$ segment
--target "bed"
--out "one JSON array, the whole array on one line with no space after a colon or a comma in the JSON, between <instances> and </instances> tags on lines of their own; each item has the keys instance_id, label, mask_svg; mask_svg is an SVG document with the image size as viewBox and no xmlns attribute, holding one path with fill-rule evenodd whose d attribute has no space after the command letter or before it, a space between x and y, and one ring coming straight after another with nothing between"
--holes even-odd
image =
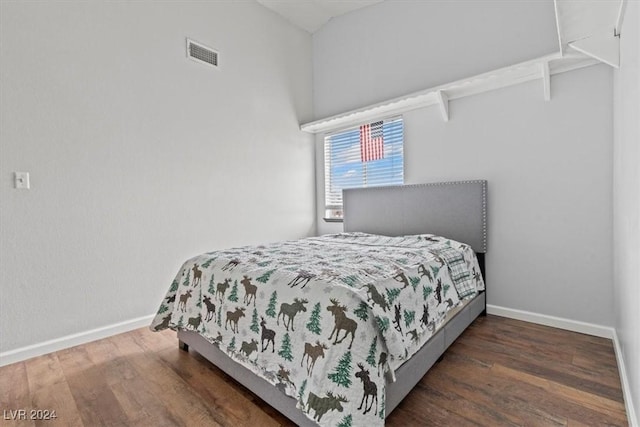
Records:
<instances>
[{"instance_id":1,"label":"bed","mask_svg":"<svg viewBox=\"0 0 640 427\"><path fill-rule=\"evenodd\" d=\"M181 348L195 350L298 425L380 425L450 345L487 307L484 286L484 255L487 250L487 182L481 180L344 190L344 233L285 242L206 253L184 262L151 325L151 330L176 329Z\"/></svg>"}]
</instances>

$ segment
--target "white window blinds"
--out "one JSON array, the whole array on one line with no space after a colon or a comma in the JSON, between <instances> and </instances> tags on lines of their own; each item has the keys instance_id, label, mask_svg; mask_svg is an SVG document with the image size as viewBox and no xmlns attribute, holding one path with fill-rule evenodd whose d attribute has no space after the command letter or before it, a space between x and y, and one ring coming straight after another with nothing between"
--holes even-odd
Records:
<instances>
[{"instance_id":1,"label":"white window blinds","mask_svg":"<svg viewBox=\"0 0 640 427\"><path fill-rule=\"evenodd\" d=\"M327 219L338 219L342 217L342 190L348 188L403 184L404 180L403 162L403 121L401 117L364 124L358 127L326 136L324 142L325 164L325 203Z\"/></svg>"}]
</instances>

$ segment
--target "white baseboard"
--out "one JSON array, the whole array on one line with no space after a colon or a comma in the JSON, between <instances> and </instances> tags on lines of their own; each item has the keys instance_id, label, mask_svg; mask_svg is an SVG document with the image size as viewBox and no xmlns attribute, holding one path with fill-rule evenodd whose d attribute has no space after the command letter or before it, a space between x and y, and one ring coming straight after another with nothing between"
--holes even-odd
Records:
<instances>
[{"instance_id":1,"label":"white baseboard","mask_svg":"<svg viewBox=\"0 0 640 427\"><path fill-rule=\"evenodd\" d=\"M90 330L70 335L36 344L5 352L0 353L0 366L3 366L22 361L34 357L68 348L78 345L83 344L146 326L150 324L155 315L149 315Z\"/></svg>"},{"instance_id":2,"label":"white baseboard","mask_svg":"<svg viewBox=\"0 0 640 427\"><path fill-rule=\"evenodd\" d=\"M525 311L507 308L488 304L486 313L558 328L591 335L613 339L614 346L629 423L631 427L638 427L639 423L632 403L630 385L628 381L627 372L619 341L615 329L603 326ZM145 316L48 341L5 352L0 353L0 367L38 356L94 341L149 325L155 315Z\"/></svg>"},{"instance_id":3,"label":"white baseboard","mask_svg":"<svg viewBox=\"0 0 640 427\"><path fill-rule=\"evenodd\" d=\"M617 363L619 371L625 404L626 412L630 427L639 427L640 424L637 418L631 394L631 390L627 375L627 371L621 347L618 338L617 333L614 328L613 335L613 340Z\"/></svg>"},{"instance_id":4,"label":"white baseboard","mask_svg":"<svg viewBox=\"0 0 640 427\"><path fill-rule=\"evenodd\" d=\"M639 425L631 395L631 391L624 359L615 328L578 321L535 313L487 304L487 313L543 325L586 334L605 338L612 339L620 377L628 420L631 427L639 427Z\"/></svg>"},{"instance_id":5,"label":"white baseboard","mask_svg":"<svg viewBox=\"0 0 640 427\"><path fill-rule=\"evenodd\" d=\"M487 304L487 313L543 325L595 336L612 339L614 332L613 328L574 320L541 314L520 310L508 308Z\"/></svg>"}]
</instances>

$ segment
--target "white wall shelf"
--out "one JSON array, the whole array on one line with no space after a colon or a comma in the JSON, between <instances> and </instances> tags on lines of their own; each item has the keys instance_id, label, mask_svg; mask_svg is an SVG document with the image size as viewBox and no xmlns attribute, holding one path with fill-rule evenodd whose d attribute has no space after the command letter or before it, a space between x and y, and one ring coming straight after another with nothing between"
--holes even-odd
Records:
<instances>
[{"instance_id":1,"label":"white wall shelf","mask_svg":"<svg viewBox=\"0 0 640 427\"><path fill-rule=\"evenodd\" d=\"M449 121L449 101L456 99L538 79L542 80L541 93L545 100L551 100L550 76L600 63L599 61L581 53L567 54L556 53L506 67L464 79L420 91L311 122L301 124L301 130L312 134L334 131L367 122L434 105L438 106L444 121Z\"/></svg>"}]
</instances>

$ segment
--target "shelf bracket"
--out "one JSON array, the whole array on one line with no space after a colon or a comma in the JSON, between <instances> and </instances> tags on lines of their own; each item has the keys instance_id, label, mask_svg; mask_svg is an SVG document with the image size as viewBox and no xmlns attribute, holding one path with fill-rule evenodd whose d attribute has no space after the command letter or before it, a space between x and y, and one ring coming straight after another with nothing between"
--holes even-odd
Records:
<instances>
[{"instance_id":1,"label":"shelf bracket","mask_svg":"<svg viewBox=\"0 0 640 427\"><path fill-rule=\"evenodd\" d=\"M551 97L551 93L550 76L549 62L543 61L541 64L543 82L544 98L545 101L550 101Z\"/></svg>"},{"instance_id":2,"label":"shelf bracket","mask_svg":"<svg viewBox=\"0 0 640 427\"><path fill-rule=\"evenodd\" d=\"M447 122L449 121L449 98L447 94L441 90L437 90L439 91L436 91L436 96L439 107L444 121Z\"/></svg>"}]
</instances>

